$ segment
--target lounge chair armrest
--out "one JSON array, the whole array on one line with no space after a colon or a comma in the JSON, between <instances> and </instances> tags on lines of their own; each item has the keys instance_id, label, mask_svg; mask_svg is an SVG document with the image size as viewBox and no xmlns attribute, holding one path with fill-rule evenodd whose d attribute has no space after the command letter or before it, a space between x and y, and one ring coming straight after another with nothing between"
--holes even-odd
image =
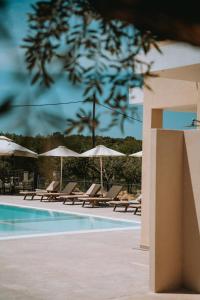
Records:
<instances>
[{"instance_id":1,"label":"lounge chair armrest","mask_svg":"<svg viewBox=\"0 0 200 300\"><path fill-rule=\"evenodd\" d=\"M79 197L80 200L84 200L95 201L95 200L98 201L98 200L105 201L103 200L107 201L112 200L111 198L101 197Z\"/></svg>"},{"instance_id":2,"label":"lounge chair armrest","mask_svg":"<svg viewBox=\"0 0 200 300\"><path fill-rule=\"evenodd\" d=\"M129 202L125 200L113 200L108 202L111 204L115 204L124 205L122 204L126 205L130 203Z\"/></svg>"},{"instance_id":3,"label":"lounge chair armrest","mask_svg":"<svg viewBox=\"0 0 200 300\"><path fill-rule=\"evenodd\" d=\"M142 206L140 205L142 204L138 203L133 204L135 203L129 203L129 207L136 208L138 207L139 208Z\"/></svg>"},{"instance_id":4,"label":"lounge chair armrest","mask_svg":"<svg viewBox=\"0 0 200 300\"><path fill-rule=\"evenodd\" d=\"M72 195L65 194L67 195L63 194L58 197L60 198L67 199L80 198L80 195L76 194L70 194ZM82 195L86 198L88 198L88 196L86 195Z\"/></svg>"},{"instance_id":5,"label":"lounge chair armrest","mask_svg":"<svg viewBox=\"0 0 200 300\"><path fill-rule=\"evenodd\" d=\"M74 195L79 195L79 196L84 194L84 192L75 192L75 191L71 193Z\"/></svg>"},{"instance_id":6,"label":"lounge chair armrest","mask_svg":"<svg viewBox=\"0 0 200 300\"><path fill-rule=\"evenodd\" d=\"M135 199L136 200L130 200L128 201L130 205L131 204L140 204L141 206L141 201L139 201Z\"/></svg>"}]
</instances>

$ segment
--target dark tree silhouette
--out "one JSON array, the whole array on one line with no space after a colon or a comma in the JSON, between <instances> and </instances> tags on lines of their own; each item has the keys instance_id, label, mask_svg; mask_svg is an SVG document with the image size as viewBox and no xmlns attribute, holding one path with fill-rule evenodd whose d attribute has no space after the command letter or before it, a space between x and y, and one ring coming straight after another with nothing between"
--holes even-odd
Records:
<instances>
[{"instance_id":1,"label":"dark tree silhouette","mask_svg":"<svg viewBox=\"0 0 200 300\"><path fill-rule=\"evenodd\" d=\"M187 42L200 47L200 27L199 4L198 0L185 1L181 0L166 0L162 1L154 0L108 0L90 0L90 1L97 11L106 19L120 19L133 24L142 31L149 30L155 34L161 39L169 39L179 41Z\"/></svg>"}]
</instances>

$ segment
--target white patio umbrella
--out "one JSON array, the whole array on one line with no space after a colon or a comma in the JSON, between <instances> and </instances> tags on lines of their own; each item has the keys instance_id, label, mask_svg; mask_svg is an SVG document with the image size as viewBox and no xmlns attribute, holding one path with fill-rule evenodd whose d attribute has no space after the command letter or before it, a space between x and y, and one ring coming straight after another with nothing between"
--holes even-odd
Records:
<instances>
[{"instance_id":1,"label":"white patio umbrella","mask_svg":"<svg viewBox=\"0 0 200 300\"><path fill-rule=\"evenodd\" d=\"M63 169L63 158L66 157L79 157L80 155L76 152L71 150L64 146L59 146L56 148L41 154L38 155L41 156L45 156L60 157L60 190L62 189L62 185Z\"/></svg>"},{"instance_id":2,"label":"white patio umbrella","mask_svg":"<svg viewBox=\"0 0 200 300\"><path fill-rule=\"evenodd\" d=\"M143 154L142 151L141 151L134 153L128 156L135 157L141 158Z\"/></svg>"},{"instance_id":3,"label":"white patio umbrella","mask_svg":"<svg viewBox=\"0 0 200 300\"><path fill-rule=\"evenodd\" d=\"M4 136L0 136L0 156L17 156L28 157L37 158L38 154L34 152L18 144L17 144L10 139Z\"/></svg>"},{"instance_id":4,"label":"white patio umbrella","mask_svg":"<svg viewBox=\"0 0 200 300\"><path fill-rule=\"evenodd\" d=\"M80 157L99 157L100 159L100 173L101 189L103 192L103 157L112 156L118 157L119 156L124 156L126 155L122 153L106 147L104 145L100 145L93 148L81 154Z\"/></svg>"}]
</instances>

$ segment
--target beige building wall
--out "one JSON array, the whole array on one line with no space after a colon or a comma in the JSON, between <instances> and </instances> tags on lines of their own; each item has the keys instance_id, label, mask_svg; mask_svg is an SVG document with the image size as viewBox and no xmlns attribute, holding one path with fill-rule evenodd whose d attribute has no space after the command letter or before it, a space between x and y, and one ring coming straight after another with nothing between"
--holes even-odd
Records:
<instances>
[{"instance_id":1,"label":"beige building wall","mask_svg":"<svg viewBox=\"0 0 200 300\"><path fill-rule=\"evenodd\" d=\"M200 179L200 130L185 132L184 162L184 178L183 191L184 195L183 218L183 262L183 283L190 289L196 292L200 293Z\"/></svg>"},{"instance_id":2,"label":"beige building wall","mask_svg":"<svg viewBox=\"0 0 200 300\"><path fill-rule=\"evenodd\" d=\"M154 78L147 83L150 85L152 90L145 89L144 93L143 126L143 150L142 173L142 192L143 196L142 219L141 247L149 247L149 236L150 214L150 204L151 182L151 170L152 166L151 161L151 128L162 128L162 110L184 111L197 112L197 108L200 114L200 109L198 105L200 101L200 95L197 82L181 80L177 80L158 77L160 78Z\"/></svg>"},{"instance_id":3,"label":"beige building wall","mask_svg":"<svg viewBox=\"0 0 200 300\"><path fill-rule=\"evenodd\" d=\"M152 141L151 148L152 152L151 163L152 166L151 171L151 193L150 197L151 203L151 244L150 267L151 271L150 275L151 285L151 290L158 292L170 291L177 289L181 286L182 278L182 205L183 193L182 189L183 169L183 132L179 131L158 130L154 129L152 132Z\"/></svg>"},{"instance_id":4,"label":"beige building wall","mask_svg":"<svg viewBox=\"0 0 200 300\"><path fill-rule=\"evenodd\" d=\"M200 130L179 131L163 130L159 130L153 129L151 143L151 193L150 197L151 203L151 245L150 260L151 266L150 270L151 290L157 292L165 292L174 291L183 288L189 289L193 292L200 293L200 187L199 183L200 165Z\"/></svg>"},{"instance_id":5,"label":"beige building wall","mask_svg":"<svg viewBox=\"0 0 200 300\"><path fill-rule=\"evenodd\" d=\"M145 88L143 101L142 96L134 98L134 90L130 92L131 104L143 104L143 148L142 171L142 216L141 247L150 248L151 265L150 274L151 290L158 292L168 292L184 287L200 293L200 193L200 131L178 131L162 130L163 124L162 116L164 110L193 112L197 112L197 119L200 120L200 52L198 48L179 43L160 44L162 55L152 48L148 55L141 58L149 62L153 61L152 71L160 77L150 79L148 83L152 90Z\"/></svg>"}]
</instances>

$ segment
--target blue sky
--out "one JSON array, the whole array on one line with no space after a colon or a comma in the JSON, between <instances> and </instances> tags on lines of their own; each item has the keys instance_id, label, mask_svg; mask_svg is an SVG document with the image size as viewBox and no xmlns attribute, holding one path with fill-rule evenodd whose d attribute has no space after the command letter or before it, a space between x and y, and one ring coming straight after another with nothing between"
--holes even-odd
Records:
<instances>
[{"instance_id":1,"label":"blue sky","mask_svg":"<svg viewBox=\"0 0 200 300\"><path fill-rule=\"evenodd\" d=\"M0 44L0 102L7 96L12 95L17 95L15 102L17 104L21 104L26 102L31 103L47 103L64 102L82 100L82 89L78 86L71 86L64 74L62 80L41 94L40 89L36 86L30 86L30 77L26 71L23 56L23 50L19 47L22 43L22 39L27 33L26 15L31 9L30 4L36 2L33 0L10 0L6 14L3 16L5 24L9 27L12 39L6 41L1 39ZM25 109L21 108L16 108L8 115L0 119L0 130L6 132L12 132L26 134L49 134L56 131L62 131L66 128L65 119L68 117L73 117L80 106L80 103L76 104L49 107ZM189 113L180 113L166 112L164 115L164 127L172 129L183 129L192 122L196 115ZM142 124L138 122L125 123L125 130L123 134L118 127L113 128L108 131L96 133L108 136L117 137L133 136L138 139L142 139ZM98 107L98 111L101 115L102 127L105 127L109 120L109 113ZM60 118L60 122L56 126L51 124L46 121L46 114L50 114ZM138 109L138 118L142 120L143 114L141 105Z\"/></svg>"}]
</instances>

